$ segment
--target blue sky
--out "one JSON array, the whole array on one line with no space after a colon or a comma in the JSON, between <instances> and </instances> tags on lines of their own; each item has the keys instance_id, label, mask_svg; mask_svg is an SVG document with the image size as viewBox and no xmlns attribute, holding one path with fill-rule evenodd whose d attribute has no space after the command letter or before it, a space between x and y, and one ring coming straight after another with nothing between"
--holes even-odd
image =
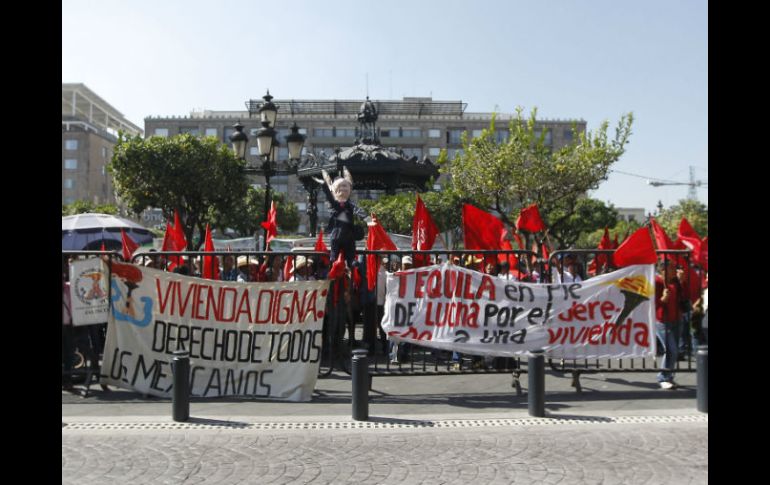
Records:
<instances>
[{"instance_id":1,"label":"blue sky","mask_svg":"<svg viewBox=\"0 0 770 485\"><path fill-rule=\"evenodd\" d=\"M591 132L607 119L610 136L623 113L635 113L632 139L612 176L590 195L619 207L641 207L650 213L660 200L667 208L687 196L687 185L650 187L645 177L687 183L694 165L696 180L708 181L708 2L692 0L628 2L602 0L498 1L422 0L418 1L316 0L221 2L192 0L168 1L62 0L62 82L83 82L141 128L147 115L188 115L192 109L245 110L244 101L262 96L267 88L278 98L317 99L363 99L368 92L372 99L400 99L405 96L431 96L436 100L463 100L469 112L514 112L519 105L527 112L537 106L539 118L585 119ZM708 188L697 188L698 199L708 205Z\"/></svg>"}]
</instances>

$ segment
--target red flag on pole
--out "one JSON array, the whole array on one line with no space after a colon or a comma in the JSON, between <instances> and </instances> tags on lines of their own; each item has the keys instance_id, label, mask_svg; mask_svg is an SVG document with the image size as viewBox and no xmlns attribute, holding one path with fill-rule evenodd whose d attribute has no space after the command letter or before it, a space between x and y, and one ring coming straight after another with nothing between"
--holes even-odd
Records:
<instances>
[{"instance_id":1,"label":"red flag on pole","mask_svg":"<svg viewBox=\"0 0 770 485\"><path fill-rule=\"evenodd\" d=\"M504 237L507 232L502 222L494 216L469 204L464 204L462 214L465 249L497 250L503 249L503 243ZM484 258L487 263L496 261L495 256L489 256Z\"/></svg>"},{"instance_id":2,"label":"red flag on pole","mask_svg":"<svg viewBox=\"0 0 770 485\"><path fill-rule=\"evenodd\" d=\"M375 250L398 250L396 246L382 227L374 214L371 214L372 222L368 224L368 233L366 249L370 251ZM376 255L369 254L367 257L367 286L371 292L375 287L376 280L379 267Z\"/></svg>"},{"instance_id":3,"label":"red flag on pole","mask_svg":"<svg viewBox=\"0 0 770 485\"><path fill-rule=\"evenodd\" d=\"M202 274L203 278L210 279L219 280L220 276L218 260L218 257L214 256L204 256ZM204 252L215 251L210 228L207 222L205 238Z\"/></svg>"},{"instance_id":4,"label":"red flag on pole","mask_svg":"<svg viewBox=\"0 0 770 485\"><path fill-rule=\"evenodd\" d=\"M277 234L277 226L276 222L277 214L275 203L275 201L271 201L271 207L267 216L267 221L261 223L261 225L267 232L266 246L267 244L268 246L272 239L274 239Z\"/></svg>"},{"instance_id":5,"label":"red flag on pole","mask_svg":"<svg viewBox=\"0 0 770 485\"><path fill-rule=\"evenodd\" d=\"M680 222L677 235L678 237L688 249L692 250L692 259L695 263L702 264L701 258L702 242L700 237L687 220L687 219L683 217Z\"/></svg>"},{"instance_id":6,"label":"red flag on pole","mask_svg":"<svg viewBox=\"0 0 770 485\"><path fill-rule=\"evenodd\" d=\"M516 227L521 230L525 230L531 232L545 231L546 227L543 222L536 204L533 204L526 208L522 209L516 223Z\"/></svg>"},{"instance_id":7,"label":"red flag on pole","mask_svg":"<svg viewBox=\"0 0 770 485\"><path fill-rule=\"evenodd\" d=\"M418 194L417 196L415 213L413 219L412 250L431 250L439 231L429 212ZM415 254L413 259L415 268L428 265L430 256L426 255Z\"/></svg>"},{"instance_id":8,"label":"red flag on pole","mask_svg":"<svg viewBox=\"0 0 770 485\"><path fill-rule=\"evenodd\" d=\"M649 233L649 229L646 226L639 229L635 232L625 241L620 246L616 251L613 258L615 265L619 268L631 265L640 264L656 264L657 258L654 247Z\"/></svg>"},{"instance_id":9,"label":"red flag on pole","mask_svg":"<svg viewBox=\"0 0 770 485\"><path fill-rule=\"evenodd\" d=\"M609 261L607 255L608 254L599 253L589 265L587 270L589 274L595 275L605 267ZM613 249L613 244L610 239L608 228L605 227L603 235L596 249Z\"/></svg>"},{"instance_id":10,"label":"red flag on pole","mask_svg":"<svg viewBox=\"0 0 770 485\"><path fill-rule=\"evenodd\" d=\"M320 229L317 238L314 248L315 251L326 253L328 254L330 252L328 248L325 244L323 240L323 229ZM330 261L328 256L321 256L321 260L324 265L327 266L329 265Z\"/></svg>"},{"instance_id":11,"label":"red flag on pole","mask_svg":"<svg viewBox=\"0 0 770 485\"><path fill-rule=\"evenodd\" d=\"M132 240L125 232L122 228L121 230L122 250L123 257L125 262L130 262L131 257L136 250L140 246Z\"/></svg>"},{"instance_id":12,"label":"red flag on pole","mask_svg":"<svg viewBox=\"0 0 770 485\"><path fill-rule=\"evenodd\" d=\"M187 243L184 231L183 225L181 224L180 217L177 211L175 209L175 222L173 228L173 238L176 251L184 251L187 247Z\"/></svg>"},{"instance_id":13,"label":"red flag on pole","mask_svg":"<svg viewBox=\"0 0 770 485\"><path fill-rule=\"evenodd\" d=\"M650 221L657 246L659 250L670 250L674 249L675 244L671 240L663 228L659 225L655 219L651 217Z\"/></svg>"}]
</instances>

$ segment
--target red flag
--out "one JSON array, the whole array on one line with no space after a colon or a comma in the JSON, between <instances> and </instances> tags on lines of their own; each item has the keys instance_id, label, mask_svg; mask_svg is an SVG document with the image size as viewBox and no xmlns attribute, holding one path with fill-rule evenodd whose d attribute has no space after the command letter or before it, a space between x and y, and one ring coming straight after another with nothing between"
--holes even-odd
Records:
<instances>
[{"instance_id":1,"label":"red flag","mask_svg":"<svg viewBox=\"0 0 770 485\"><path fill-rule=\"evenodd\" d=\"M204 256L203 259L202 278L209 279L219 280L220 276L218 260L218 257L214 256ZM209 252L209 251L213 252L215 250L209 225L207 222L205 237L204 251Z\"/></svg>"},{"instance_id":2,"label":"red flag","mask_svg":"<svg viewBox=\"0 0 770 485\"><path fill-rule=\"evenodd\" d=\"M136 249L140 246L132 240L125 232L122 228L121 230L122 248L123 257L125 262L130 262L131 257Z\"/></svg>"},{"instance_id":3,"label":"red flag","mask_svg":"<svg viewBox=\"0 0 770 485\"><path fill-rule=\"evenodd\" d=\"M609 249L617 249L619 246L618 237L618 233L616 233L614 237L613 243L611 248Z\"/></svg>"},{"instance_id":4,"label":"red flag","mask_svg":"<svg viewBox=\"0 0 770 485\"><path fill-rule=\"evenodd\" d=\"M327 276L328 280L333 280L339 278L345 274L346 263L343 257L343 253L341 250L337 259L333 264L332 267Z\"/></svg>"},{"instance_id":5,"label":"red flag","mask_svg":"<svg viewBox=\"0 0 770 485\"><path fill-rule=\"evenodd\" d=\"M701 246L701 255L700 259L702 267L708 272L708 236L703 238Z\"/></svg>"},{"instance_id":6,"label":"red flag","mask_svg":"<svg viewBox=\"0 0 770 485\"><path fill-rule=\"evenodd\" d=\"M375 250L398 250L397 246L395 245L379 223L374 214L371 214L372 222L368 224L368 233L366 249L370 251ZM376 255L370 254L367 257L367 284L370 291L374 290L379 266Z\"/></svg>"},{"instance_id":7,"label":"red flag","mask_svg":"<svg viewBox=\"0 0 770 485\"><path fill-rule=\"evenodd\" d=\"M415 213L413 219L412 250L431 250L439 232L438 228L430 215L421 198L417 194ZM415 268L429 264L429 255L415 254L413 259Z\"/></svg>"},{"instance_id":8,"label":"red flag","mask_svg":"<svg viewBox=\"0 0 770 485\"><path fill-rule=\"evenodd\" d=\"M267 239L266 243L268 246L272 239L274 239L277 234L277 226L276 221L277 213L274 200L271 203L271 207L267 216L267 221L260 224L267 232Z\"/></svg>"},{"instance_id":9,"label":"red flag","mask_svg":"<svg viewBox=\"0 0 770 485\"><path fill-rule=\"evenodd\" d=\"M284 281L290 281L294 273L294 266L295 258L292 254L286 258L283 270Z\"/></svg>"},{"instance_id":10,"label":"red flag","mask_svg":"<svg viewBox=\"0 0 770 485\"><path fill-rule=\"evenodd\" d=\"M674 249L675 244L671 240L663 228L659 225L655 219L651 217L650 221L658 250L670 250Z\"/></svg>"},{"instance_id":11,"label":"red flag","mask_svg":"<svg viewBox=\"0 0 770 485\"><path fill-rule=\"evenodd\" d=\"M640 264L656 264L657 258L654 247L649 233L649 229L646 226L639 229L635 232L625 241L620 246L614 254L614 263L619 268L631 265Z\"/></svg>"},{"instance_id":12,"label":"red flag","mask_svg":"<svg viewBox=\"0 0 770 485\"><path fill-rule=\"evenodd\" d=\"M177 251L176 246L174 242L174 226L167 221L167 225L161 249L161 251ZM166 258L168 262L167 267L166 266L167 271L173 271L178 264L178 257L174 256L170 256Z\"/></svg>"},{"instance_id":13,"label":"red flag","mask_svg":"<svg viewBox=\"0 0 770 485\"><path fill-rule=\"evenodd\" d=\"M323 229L320 229L314 248L315 251L326 253L328 254L330 252L328 248L325 244L323 240ZM321 259L322 263L326 266L329 265L330 261L328 256L322 256Z\"/></svg>"},{"instance_id":14,"label":"red flag","mask_svg":"<svg viewBox=\"0 0 770 485\"><path fill-rule=\"evenodd\" d=\"M175 221L174 225L172 229L172 234L176 252L177 251L182 251L186 250L187 246L187 242L185 237L183 225L181 223L179 215L175 209Z\"/></svg>"},{"instance_id":15,"label":"red flag","mask_svg":"<svg viewBox=\"0 0 770 485\"><path fill-rule=\"evenodd\" d=\"M538 208L536 204L533 204L526 208L522 209L516 223L516 227L521 230L525 230L531 232L545 231L546 227L541 218Z\"/></svg>"},{"instance_id":16,"label":"red flag","mask_svg":"<svg viewBox=\"0 0 770 485\"><path fill-rule=\"evenodd\" d=\"M494 216L469 204L464 204L462 213L464 237L464 244L466 249L475 249L496 250L503 249L503 241L507 231L501 221ZM487 263L494 263L496 258L493 256L488 256L484 258Z\"/></svg>"},{"instance_id":17,"label":"red flag","mask_svg":"<svg viewBox=\"0 0 770 485\"><path fill-rule=\"evenodd\" d=\"M607 254L599 253L589 265L588 270L589 274L596 275L598 271L602 271L602 268L607 265L608 261ZM603 235L596 249L614 249L613 244L610 239L608 228L605 227Z\"/></svg>"},{"instance_id":18,"label":"red flag","mask_svg":"<svg viewBox=\"0 0 770 485\"><path fill-rule=\"evenodd\" d=\"M677 235L678 237L688 249L692 250L692 261L698 264L702 264L701 257L702 246L701 238L688 222L686 218L683 217L680 222Z\"/></svg>"}]
</instances>

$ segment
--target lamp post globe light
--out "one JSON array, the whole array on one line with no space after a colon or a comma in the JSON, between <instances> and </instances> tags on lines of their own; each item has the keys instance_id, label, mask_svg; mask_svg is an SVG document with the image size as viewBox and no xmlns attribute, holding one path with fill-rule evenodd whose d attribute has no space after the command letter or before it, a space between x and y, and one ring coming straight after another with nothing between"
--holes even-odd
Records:
<instances>
[{"instance_id":1,"label":"lamp post globe light","mask_svg":"<svg viewBox=\"0 0 770 485\"><path fill-rule=\"evenodd\" d=\"M299 128L294 121L290 135L285 137L288 145L289 157L286 169L280 170L276 166L279 143L276 137L275 123L277 119L278 106L271 102L273 98L268 91L257 111L251 103L247 103L250 118L255 111L259 114L262 127L256 133L258 152L264 162L259 166L246 166L244 173L254 173L265 177L265 191L264 212L266 218L272 201L270 179L273 175L286 175L296 173L297 167L302 151L306 137L299 133ZM249 138L243 131L243 126L239 121L232 127L236 130L230 137L234 154L241 159L245 159ZM267 229L265 229L263 251L267 251Z\"/></svg>"}]
</instances>

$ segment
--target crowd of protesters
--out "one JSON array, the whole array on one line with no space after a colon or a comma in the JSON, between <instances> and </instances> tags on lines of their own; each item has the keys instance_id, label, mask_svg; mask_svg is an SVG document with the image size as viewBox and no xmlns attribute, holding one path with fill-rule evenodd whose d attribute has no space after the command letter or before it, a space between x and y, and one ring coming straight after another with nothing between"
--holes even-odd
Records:
<instances>
[{"instance_id":1,"label":"crowd of protesters","mask_svg":"<svg viewBox=\"0 0 770 485\"><path fill-rule=\"evenodd\" d=\"M707 343L707 329L702 325L707 308L707 273L685 260L664 258L657 266L655 293L657 350L662 359L657 379L663 389L675 388L673 369L678 358L682 360L693 354L698 345ZM372 292L367 288L366 258L360 254L346 271L348 284L343 287L344 301L349 303L345 318L346 324L337 329L337 337L342 339L346 330L351 349L357 347L355 328L360 324L363 330L363 340L359 343L369 350L370 355L383 355L392 366L409 361L412 345L389 341L381 325L385 303L387 274L415 267L412 255L378 256L376 284ZM560 252L558 256L546 260L524 257L456 254L431 255L423 264L439 264L445 258L450 263L506 279L537 283L566 283L579 282L614 269L605 261L597 266L575 254ZM210 259L217 267L213 273L221 281L260 282L308 281L326 279L330 269L329 258L306 254L249 256L234 253ZM63 326L62 349L64 374L68 374L77 364L75 349L102 349L104 342L104 325L79 327L72 327L69 311L68 271L63 267ZM198 277L204 275L203 256L178 257L155 254L151 251L135 258L135 263L147 267ZM489 367L495 365L495 359L469 355L472 367ZM458 367L462 355L455 352L451 354L451 363ZM98 362L98 357L92 353L85 356L92 363ZM67 379L62 386L71 386L71 380Z\"/></svg>"}]
</instances>

